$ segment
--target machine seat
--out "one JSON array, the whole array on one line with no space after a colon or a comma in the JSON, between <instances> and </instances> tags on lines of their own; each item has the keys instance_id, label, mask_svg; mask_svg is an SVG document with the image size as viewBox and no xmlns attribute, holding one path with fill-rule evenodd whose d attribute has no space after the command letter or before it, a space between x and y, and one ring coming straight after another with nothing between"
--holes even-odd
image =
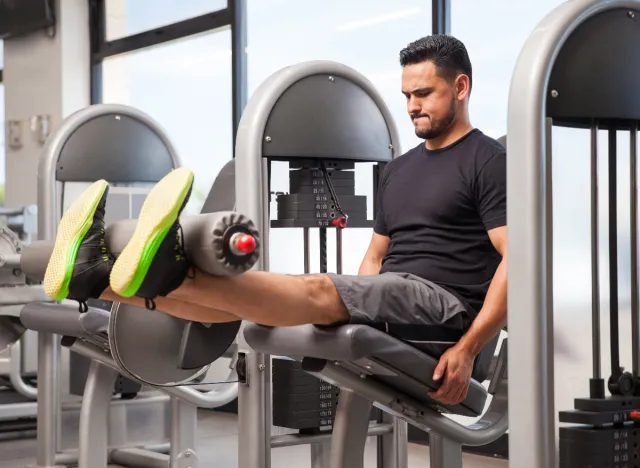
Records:
<instances>
[{"instance_id":1,"label":"machine seat","mask_svg":"<svg viewBox=\"0 0 640 468\"><path fill-rule=\"evenodd\" d=\"M419 350L409 344L371 327L364 325L348 325L337 327L318 327L314 325L306 325L290 327L267 327L255 324L248 324L244 330L244 336L249 346L259 352L279 356L287 356L304 362L305 358L312 358L340 362L342 367L355 373L368 374L371 378L401 394L406 395L440 412L474 417L481 415L484 409L488 393L484 386L476 380L472 379L467 397L462 403L452 406L446 406L430 398L427 393L436 390L440 384L431 378L439 360Z\"/></svg>"}]
</instances>

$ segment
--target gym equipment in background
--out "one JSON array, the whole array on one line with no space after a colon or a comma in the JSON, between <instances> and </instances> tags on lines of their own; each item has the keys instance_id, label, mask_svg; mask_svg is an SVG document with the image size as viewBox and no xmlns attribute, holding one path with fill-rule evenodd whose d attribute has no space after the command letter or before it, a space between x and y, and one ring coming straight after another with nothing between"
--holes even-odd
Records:
<instances>
[{"instance_id":1,"label":"gym equipment in background","mask_svg":"<svg viewBox=\"0 0 640 468\"><path fill-rule=\"evenodd\" d=\"M212 361L235 337L240 323L226 325L214 340L209 339L214 328L203 324L194 324L142 308L103 301L91 301L89 311L81 314L75 304L32 302L21 309L19 316L22 325L40 334L37 466L77 465L81 468L100 468L112 463L128 466L187 464L194 467L198 462L195 446L198 407L218 407L236 398L238 385L204 393L190 387L172 387L181 382L197 383ZM172 146L158 125L145 114L127 106L95 105L71 115L51 138L41 160L39 176L39 210L42 241L27 246L18 260L22 270L32 280L41 281L50 255L57 221L64 207L58 204L58 189L63 188L63 197L73 199L85 186L73 186L72 182L91 182L101 177L112 182L107 202L107 243L112 252L119 253L132 231L133 221L150 187L140 187L139 182L153 184L179 163ZM236 213L216 214L197 218L195 223L185 222L185 238L204 251L196 255L199 259L211 259L222 248L216 240L216 230L224 223L242 225ZM60 342L72 351L70 368L73 384L74 360L84 359L87 364L75 415L60 414L61 400L58 390L60 383ZM76 439L77 451L69 447L65 430ZM159 335L163 338L162 349L152 348ZM79 159L91 155L91 164L78 164ZM211 229L207 233L198 230L202 227Z\"/></svg>"},{"instance_id":2,"label":"gym equipment in background","mask_svg":"<svg viewBox=\"0 0 640 468\"><path fill-rule=\"evenodd\" d=\"M640 409L639 362L640 332L638 298L637 177L637 134L640 109L637 103L640 51L628 47L640 38L640 0L584 0L563 3L544 18L527 41L519 57L511 84L508 111L508 143L507 148L509 245L518 247L509 250L508 287L510 376L517 385L510 389L510 464L519 468L557 467L554 397L552 203L552 142L553 126L591 129L592 338L593 346L593 377L590 382L590 395L575 400L575 411L560 411L559 422L574 424L560 428L559 466L569 468L592 467L631 468L638 465L638 435L635 410ZM630 132L631 242L631 300L633 359L631 371L626 373L619 365L618 295L617 140L620 132ZM598 131L608 132L609 263L611 370L607 383L611 396L605 396L605 382L601 371L600 334L600 289L598 255Z\"/></svg>"}]
</instances>

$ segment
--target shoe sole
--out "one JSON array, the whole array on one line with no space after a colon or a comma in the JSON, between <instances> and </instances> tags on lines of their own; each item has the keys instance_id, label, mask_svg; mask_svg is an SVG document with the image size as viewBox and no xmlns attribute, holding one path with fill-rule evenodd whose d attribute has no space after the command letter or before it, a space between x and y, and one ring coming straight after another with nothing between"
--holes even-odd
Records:
<instances>
[{"instance_id":1,"label":"shoe sole","mask_svg":"<svg viewBox=\"0 0 640 468\"><path fill-rule=\"evenodd\" d=\"M111 288L117 294L123 297L130 297L136 294L142 284L157 251L182 209L193 182L193 173L185 168L178 168L168 174L151 190L142 206L135 230L130 240L116 260L111 272L110 279Z\"/></svg>"},{"instance_id":2,"label":"shoe sole","mask_svg":"<svg viewBox=\"0 0 640 468\"><path fill-rule=\"evenodd\" d=\"M109 184L104 180L99 180L86 189L72 204L64 214L60 222L53 250L44 276L44 286L46 294L54 300L63 300L69 295L69 287L73 274L75 263L80 245L94 222L94 214Z\"/></svg>"}]
</instances>

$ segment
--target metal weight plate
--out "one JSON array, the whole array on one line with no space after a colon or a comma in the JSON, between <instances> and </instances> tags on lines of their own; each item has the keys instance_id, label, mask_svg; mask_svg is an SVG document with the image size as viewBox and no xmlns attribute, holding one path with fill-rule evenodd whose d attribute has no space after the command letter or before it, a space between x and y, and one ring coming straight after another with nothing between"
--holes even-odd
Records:
<instances>
[{"instance_id":1,"label":"metal weight plate","mask_svg":"<svg viewBox=\"0 0 640 468\"><path fill-rule=\"evenodd\" d=\"M151 310L115 302L110 315L109 330L109 340L111 353L116 363L131 375L143 383L158 387L179 385L192 381L205 373L208 369L209 365L194 369L180 369L177 362L185 325L189 322L174 317L157 310Z\"/></svg>"}]
</instances>

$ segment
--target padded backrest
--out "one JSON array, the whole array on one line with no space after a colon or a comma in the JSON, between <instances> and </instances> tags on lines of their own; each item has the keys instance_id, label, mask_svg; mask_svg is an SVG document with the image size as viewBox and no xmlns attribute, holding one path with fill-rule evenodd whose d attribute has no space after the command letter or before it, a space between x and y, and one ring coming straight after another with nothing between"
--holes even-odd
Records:
<instances>
[{"instance_id":1,"label":"padded backrest","mask_svg":"<svg viewBox=\"0 0 640 468\"><path fill-rule=\"evenodd\" d=\"M217 176L204 204L201 213L210 213L224 211L233 211L235 208L235 160L232 159L225 165Z\"/></svg>"}]
</instances>

